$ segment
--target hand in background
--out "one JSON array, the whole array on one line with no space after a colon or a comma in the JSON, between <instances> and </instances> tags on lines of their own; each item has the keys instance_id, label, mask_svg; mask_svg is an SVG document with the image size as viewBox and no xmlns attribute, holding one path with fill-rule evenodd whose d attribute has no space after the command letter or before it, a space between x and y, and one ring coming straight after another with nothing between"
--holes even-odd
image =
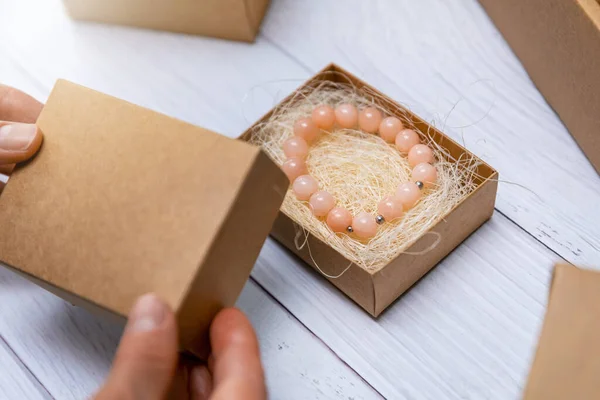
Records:
<instances>
[{"instance_id":1,"label":"hand in background","mask_svg":"<svg viewBox=\"0 0 600 400\"><path fill-rule=\"evenodd\" d=\"M130 399L157 400L165 398L199 400L203 399L220 400L261 400L267 398L257 339L250 323L241 311L232 308L221 311L212 322L210 333L212 353L207 366L199 364L194 365L178 363L178 348L175 316L169 307L155 295L150 294L141 297L132 310L106 384L94 400L121 400Z\"/></svg>"},{"instance_id":2,"label":"hand in background","mask_svg":"<svg viewBox=\"0 0 600 400\"><path fill-rule=\"evenodd\" d=\"M42 136L35 123L42 109L42 104L30 96L18 90L0 84L0 164L6 172L9 168L7 165L18 163L26 160L32 157L38 150L42 142Z\"/></svg>"},{"instance_id":3,"label":"hand in background","mask_svg":"<svg viewBox=\"0 0 600 400\"><path fill-rule=\"evenodd\" d=\"M15 164L29 159L37 152L42 142L42 135L34 123L40 113L42 108L42 104L30 96L22 92L7 86L0 85L0 175L10 175L13 169ZM0 191L1 193L5 183L0 179Z\"/></svg>"}]
</instances>

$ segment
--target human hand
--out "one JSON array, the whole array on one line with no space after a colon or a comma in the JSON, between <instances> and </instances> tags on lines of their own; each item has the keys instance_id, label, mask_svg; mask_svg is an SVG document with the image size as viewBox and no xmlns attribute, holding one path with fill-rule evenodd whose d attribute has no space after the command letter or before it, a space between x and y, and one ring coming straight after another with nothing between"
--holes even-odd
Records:
<instances>
[{"instance_id":1,"label":"human hand","mask_svg":"<svg viewBox=\"0 0 600 400\"><path fill-rule=\"evenodd\" d=\"M258 344L254 331L250 323L241 311L231 308L221 311L213 320L210 330L210 339L212 351L208 365L194 364L180 360L178 365L178 348L175 316L169 307L155 295L151 294L140 297L130 313L129 319L114 360L113 366L105 385L96 396L94 400L157 400L166 398L198 400L204 399L219 400L231 400L240 399L257 400L266 398L266 391Z\"/></svg>"},{"instance_id":2,"label":"human hand","mask_svg":"<svg viewBox=\"0 0 600 400\"><path fill-rule=\"evenodd\" d=\"M0 85L0 174L9 175L12 171L15 164L26 160L32 157L38 150L42 142L42 135L38 128L34 124L42 109L42 104L30 96L22 92L7 86ZM0 193L4 185L0 180Z\"/></svg>"}]
</instances>

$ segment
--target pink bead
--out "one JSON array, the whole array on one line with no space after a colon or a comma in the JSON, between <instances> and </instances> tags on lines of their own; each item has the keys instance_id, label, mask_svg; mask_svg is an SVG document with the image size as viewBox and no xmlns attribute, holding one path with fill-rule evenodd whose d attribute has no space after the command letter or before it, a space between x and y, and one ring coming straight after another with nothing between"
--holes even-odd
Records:
<instances>
[{"instance_id":1,"label":"pink bead","mask_svg":"<svg viewBox=\"0 0 600 400\"><path fill-rule=\"evenodd\" d=\"M414 182L407 182L399 185L396 191L395 196L402 204L404 210L410 209L418 202L421 197L421 191L418 187Z\"/></svg>"},{"instance_id":2,"label":"pink bead","mask_svg":"<svg viewBox=\"0 0 600 400\"><path fill-rule=\"evenodd\" d=\"M304 160L299 158L290 158L284 162L281 168L287 176L290 182L294 182L297 177L308 174L307 166Z\"/></svg>"},{"instance_id":3,"label":"pink bead","mask_svg":"<svg viewBox=\"0 0 600 400\"><path fill-rule=\"evenodd\" d=\"M347 228L352 225L352 216L350 212L344 208L340 207L335 207L327 214L327 218L326 220L327 224L333 232L339 233L343 232L347 232Z\"/></svg>"},{"instance_id":4,"label":"pink bead","mask_svg":"<svg viewBox=\"0 0 600 400\"><path fill-rule=\"evenodd\" d=\"M374 237L376 235L378 226L374 217L366 212L362 212L353 218L352 225L353 231L359 238L366 239Z\"/></svg>"},{"instance_id":5,"label":"pink bead","mask_svg":"<svg viewBox=\"0 0 600 400\"><path fill-rule=\"evenodd\" d=\"M411 148L416 145L420 143L419 135L413 130L409 129L404 129L396 136L395 141L396 146L399 151L403 153L408 153Z\"/></svg>"},{"instance_id":6,"label":"pink bead","mask_svg":"<svg viewBox=\"0 0 600 400\"><path fill-rule=\"evenodd\" d=\"M342 104L335 109L335 113L336 121L340 127L350 129L348 128L353 128L357 125L358 119L358 112L355 106L348 104Z\"/></svg>"},{"instance_id":7,"label":"pink bead","mask_svg":"<svg viewBox=\"0 0 600 400\"><path fill-rule=\"evenodd\" d=\"M305 201L309 200L312 195L313 194L318 191L318 183L314 178L309 175L301 175L295 179L293 183L292 188L298 200Z\"/></svg>"},{"instance_id":8,"label":"pink bead","mask_svg":"<svg viewBox=\"0 0 600 400\"><path fill-rule=\"evenodd\" d=\"M434 163L434 156L433 152L429 146L422 144L417 144L412 147L409 151L408 156L408 160L411 167L415 167L417 164L424 163Z\"/></svg>"},{"instance_id":9,"label":"pink bead","mask_svg":"<svg viewBox=\"0 0 600 400\"><path fill-rule=\"evenodd\" d=\"M388 196L381 201L378 205L378 213L384 217L388 222L401 217L403 214L403 208L402 204L399 199L393 196Z\"/></svg>"},{"instance_id":10,"label":"pink bead","mask_svg":"<svg viewBox=\"0 0 600 400\"><path fill-rule=\"evenodd\" d=\"M429 163L420 163L413 168L412 175L412 179L414 182L419 181L423 182L426 187L431 187L436 182L437 178L437 169Z\"/></svg>"},{"instance_id":11,"label":"pink bead","mask_svg":"<svg viewBox=\"0 0 600 400\"><path fill-rule=\"evenodd\" d=\"M358 123L361 130L368 133L376 133L382 120L383 116L380 110L379 110L374 107L367 107L359 112Z\"/></svg>"},{"instance_id":12,"label":"pink bead","mask_svg":"<svg viewBox=\"0 0 600 400\"><path fill-rule=\"evenodd\" d=\"M322 217L327 215L331 211L335 205L335 198L329 193L325 191L319 191L310 196L309 204L314 215L318 217Z\"/></svg>"},{"instance_id":13,"label":"pink bead","mask_svg":"<svg viewBox=\"0 0 600 400\"><path fill-rule=\"evenodd\" d=\"M304 158L308 155L309 147L306 141L302 138L298 136L294 136L286 140L283 145L283 150L285 155L289 158L295 157L298 158Z\"/></svg>"},{"instance_id":14,"label":"pink bead","mask_svg":"<svg viewBox=\"0 0 600 400\"><path fill-rule=\"evenodd\" d=\"M294 128L294 134L299 137L303 138L307 143L310 143L316 139L319 133L319 129L313 121L309 118L302 118L295 123Z\"/></svg>"},{"instance_id":15,"label":"pink bead","mask_svg":"<svg viewBox=\"0 0 600 400\"><path fill-rule=\"evenodd\" d=\"M383 140L389 143L394 143L397 135L403 128L403 124L398 118L394 117L386 117L381 123L379 127L379 134Z\"/></svg>"},{"instance_id":16,"label":"pink bead","mask_svg":"<svg viewBox=\"0 0 600 400\"><path fill-rule=\"evenodd\" d=\"M312 121L316 124L318 128L325 130L331 130L335 123L335 113L333 108L326 105L322 105L315 108L312 113Z\"/></svg>"}]
</instances>

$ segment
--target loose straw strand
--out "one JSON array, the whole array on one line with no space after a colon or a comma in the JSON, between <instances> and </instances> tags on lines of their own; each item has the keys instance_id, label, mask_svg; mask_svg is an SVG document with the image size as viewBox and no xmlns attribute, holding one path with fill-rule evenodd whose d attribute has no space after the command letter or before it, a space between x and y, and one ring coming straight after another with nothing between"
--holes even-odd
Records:
<instances>
[{"instance_id":1,"label":"loose straw strand","mask_svg":"<svg viewBox=\"0 0 600 400\"><path fill-rule=\"evenodd\" d=\"M294 240L295 245L298 250L302 250L306 246L313 264L318 271L324 276L330 279L338 279L347 272L354 263L352 262L340 273L337 275L331 275L324 272L313 257L309 242L308 241L309 237L309 233L303 228L294 223L294 228L296 232ZM304 242L300 245L297 243L302 235L304 235Z\"/></svg>"}]
</instances>

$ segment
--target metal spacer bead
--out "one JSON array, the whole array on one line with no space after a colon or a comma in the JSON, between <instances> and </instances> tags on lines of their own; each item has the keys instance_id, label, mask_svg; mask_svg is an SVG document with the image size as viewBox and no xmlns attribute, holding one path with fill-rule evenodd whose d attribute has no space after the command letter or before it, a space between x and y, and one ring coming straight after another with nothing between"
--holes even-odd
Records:
<instances>
[{"instance_id":1,"label":"metal spacer bead","mask_svg":"<svg viewBox=\"0 0 600 400\"><path fill-rule=\"evenodd\" d=\"M348 233L353 233L353 229L352 226L348 226L346 229Z\"/></svg>"},{"instance_id":2,"label":"metal spacer bead","mask_svg":"<svg viewBox=\"0 0 600 400\"><path fill-rule=\"evenodd\" d=\"M376 223L380 225L384 223L385 222L385 218L381 215L377 215L376 218Z\"/></svg>"},{"instance_id":3,"label":"metal spacer bead","mask_svg":"<svg viewBox=\"0 0 600 400\"><path fill-rule=\"evenodd\" d=\"M415 183L420 190L422 190L424 186L423 182L419 181L416 181Z\"/></svg>"}]
</instances>

